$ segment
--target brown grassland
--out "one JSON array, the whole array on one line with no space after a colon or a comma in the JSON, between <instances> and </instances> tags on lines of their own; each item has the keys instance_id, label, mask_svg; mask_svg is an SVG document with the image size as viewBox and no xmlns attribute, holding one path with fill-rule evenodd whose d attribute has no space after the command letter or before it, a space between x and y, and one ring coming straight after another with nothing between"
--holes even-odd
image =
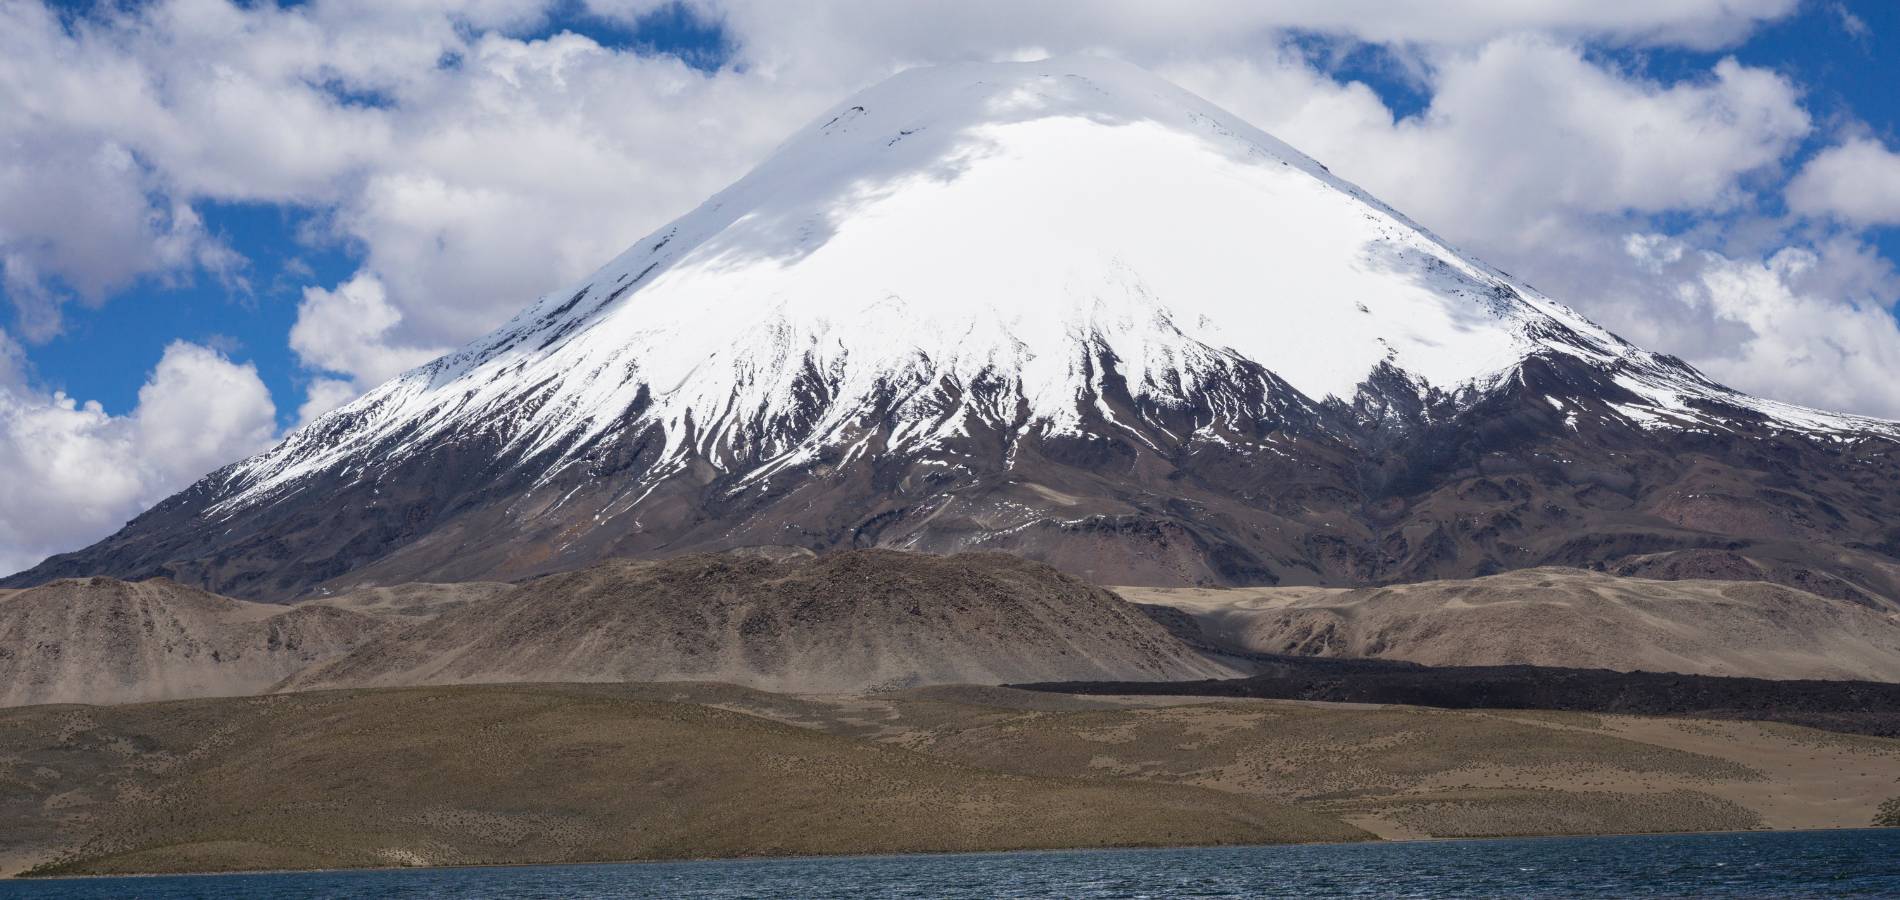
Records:
<instances>
[{"instance_id":1,"label":"brown grassland","mask_svg":"<svg viewBox=\"0 0 1900 900\"><path fill-rule=\"evenodd\" d=\"M939 687L878 694L790 696L716 683L494 685L351 690L109 706L34 706L0 713L0 873L73 874L1079 847L1343 841L1359 839L1866 826L1900 790L1900 742L1772 724L1238 700L1079 698L993 688Z\"/></svg>"}]
</instances>

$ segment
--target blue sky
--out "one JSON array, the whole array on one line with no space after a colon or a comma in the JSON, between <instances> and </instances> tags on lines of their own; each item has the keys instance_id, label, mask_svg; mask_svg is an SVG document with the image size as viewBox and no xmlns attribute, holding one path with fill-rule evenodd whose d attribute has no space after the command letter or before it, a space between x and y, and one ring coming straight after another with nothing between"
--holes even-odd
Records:
<instances>
[{"instance_id":1,"label":"blue sky","mask_svg":"<svg viewBox=\"0 0 1900 900\"><path fill-rule=\"evenodd\" d=\"M1603 58L1667 82L1692 77L1711 68L1722 56L1732 56L1745 64L1783 73L1804 90L1807 108L1818 118L1844 128L1864 127L1890 146L1900 146L1900 61L1900 3L1875 1L1846 4L1808 3L1798 15L1766 25L1743 44L1718 51L1693 52L1676 48L1622 49L1603 51ZM1835 131L1822 129L1805 138L1792 160L1791 171L1838 137ZM1869 234L1889 260L1900 260L1900 228L1874 228ZM1781 200L1773 191L1762 191L1762 202L1774 208ZM1843 14L1851 15L1858 26L1849 25Z\"/></svg>"},{"instance_id":2,"label":"blue sky","mask_svg":"<svg viewBox=\"0 0 1900 900\"><path fill-rule=\"evenodd\" d=\"M461 0L399 5L368 0L71 2L0 0L0 469L23 474L0 485L0 571L99 537L154 501L398 372L479 335L543 293L573 281L736 178L819 110L909 65L1098 52L1145 66L1291 142L1462 247L1518 275L1638 343L1681 356L1734 387L1810 405L1900 418L1900 329L1892 315L1900 286L1900 3L1817 0L1702 0L1388 3L1383 0L1179 0L920 1L836 0Z\"/></svg>"}]
</instances>

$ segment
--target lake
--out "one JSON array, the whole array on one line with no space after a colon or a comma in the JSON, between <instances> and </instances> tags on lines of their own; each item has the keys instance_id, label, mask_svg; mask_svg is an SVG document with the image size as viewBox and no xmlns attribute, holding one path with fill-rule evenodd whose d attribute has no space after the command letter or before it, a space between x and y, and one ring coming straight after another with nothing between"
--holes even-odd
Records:
<instances>
[{"instance_id":1,"label":"lake","mask_svg":"<svg viewBox=\"0 0 1900 900\"><path fill-rule=\"evenodd\" d=\"M516 898L680 897L685 898L793 897L984 898L1060 896L1077 898L1322 896L1479 897L1787 897L1900 896L1900 829L1815 832L1593 837L1340 845L1045 852L439 869L0 882L0 898L83 898L415 898L445 896Z\"/></svg>"}]
</instances>

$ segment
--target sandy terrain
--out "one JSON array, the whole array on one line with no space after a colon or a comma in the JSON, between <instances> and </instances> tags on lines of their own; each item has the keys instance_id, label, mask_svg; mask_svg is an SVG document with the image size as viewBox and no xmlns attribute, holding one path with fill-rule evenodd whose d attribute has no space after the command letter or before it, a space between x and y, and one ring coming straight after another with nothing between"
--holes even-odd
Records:
<instances>
[{"instance_id":1,"label":"sandy terrain","mask_svg":"<svg viewBox=\"0 0 1900 900\"><path fill-rule=\"evenodd\" d=\"M535 581L452 609L413 627L371 640L350 654L296 676L286 686L294 689L464 683L615 681L698 679L737 682L774 690L832 691L953 682L989 683L1063 679L1172 680L1237 675L1234 670L1209 661L1114 594L1039 564L1000 554L936 556L879 550L775 560L756 555L701 555L656 562L612 562Z\"/></svg>"},{"instance_id":2,"label":"sandy terrain","mask_svg":"<svg viewBox=\"0 0 1900 900\"><path fill-rule=\"evenodd\" d=\"M289 607L230 599L163 580L71 579L0 595L0 706L61 702L115 703L328 687L468 683L716 679L781 690L850 690L935 683L1080 679L1165 680L1231 676L1239 670L1209 660L1114 594L1038 564L994 553L949 557L859 550L830 556L758 552L687 557L656 563L616 562L523 583L411 584L366 588Z\"/></svg>"},{"instance_id":3,"label":"sandy terrain","mask_svg":"<svg viewBox=\"0 0 1900 900\"><path fill-rule=\"evenodd\" d=\"M1425 582L1379 588L1117 588L1134 602L1172 607L1192 614L1210 641L1254 652L1400 659L1434 665L1520 664L1764 677L1900 681L1900 613L1848 599L1822 596L1767 582L1629 579L1579 569L1540 568L1469 580Z\"/></svg>"},{"instance_id":4,"label":"sandy terrain","mask_svg":"<svg viewBox=\"0 0 1900 900\"><path fill-rule=\"evenodd\" d=\"M301 606L326 606L360 612L418 620L430 618L473 601L490 598L512 589L514 585L503 582L476 582L454 583L409 583L385 587L361 588L334 596L304 601Z\"/></svg>"},{"instance_id":5,"label":"sandy terrain","mask_svg":"<svg viewBox=\"0 0 1900 900\"><path fill-rule=\"evenodd\" d=\"M1473 712L1279 701L1077 697L950 685L884 694L785 695L714 683L480 686L361 690L104 707L39 707L0 712L0 819L0 861L49 862L64 873L467 863L1354 839L1365 831L1388 838L1867 826L1900 791L1900 741L1837 735L1788 726L1549 713Z\"/></svg>"},{"instance_id":6,"label":"sandy terrain","mask_svg":"<svg viewBox=\"0 0 1900 900\"><path fill-rule=\"evenodd\" d=\"M293 608L234 600L159 579L137 582L95 578L65 579L0 597L0 706L58 702L112 703L199 696L224 696L261 693L285 677L312 664L336 657L391 626L381 617L328 607Z\"/></svg>"}]
</instances>

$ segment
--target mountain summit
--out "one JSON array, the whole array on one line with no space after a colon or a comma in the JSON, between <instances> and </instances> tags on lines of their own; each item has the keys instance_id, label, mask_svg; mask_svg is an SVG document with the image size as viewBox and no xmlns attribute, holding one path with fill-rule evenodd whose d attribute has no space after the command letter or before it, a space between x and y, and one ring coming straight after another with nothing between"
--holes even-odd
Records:
<instances>
[{"instance_id":1,"label":"mountain summit","mask_svg":"<svg viewBox=\"0 0 1900 900\"><path fill-rule=\"evenodd\" d=\"M1714 384L1680 361L1636 348L1506 274L1467 257L1309 158L1200 99L1127 64L1087 58L910 70L849 99L797 132L751 173L571 288L544 297L487 337L386 383L259 455L214 473L89 549L55 558L7 582L26 585L66 574L161 575L226 593L274 600L361 582L519 577L603 559L752 545L1014 550L1102 580L1135 583L1359 583L1478 574L1544 564L1685 566L1681 556L1835 580L1864 595L1900 596L1896 425L1760 400Z\"/></svg>"}]
</instances>

